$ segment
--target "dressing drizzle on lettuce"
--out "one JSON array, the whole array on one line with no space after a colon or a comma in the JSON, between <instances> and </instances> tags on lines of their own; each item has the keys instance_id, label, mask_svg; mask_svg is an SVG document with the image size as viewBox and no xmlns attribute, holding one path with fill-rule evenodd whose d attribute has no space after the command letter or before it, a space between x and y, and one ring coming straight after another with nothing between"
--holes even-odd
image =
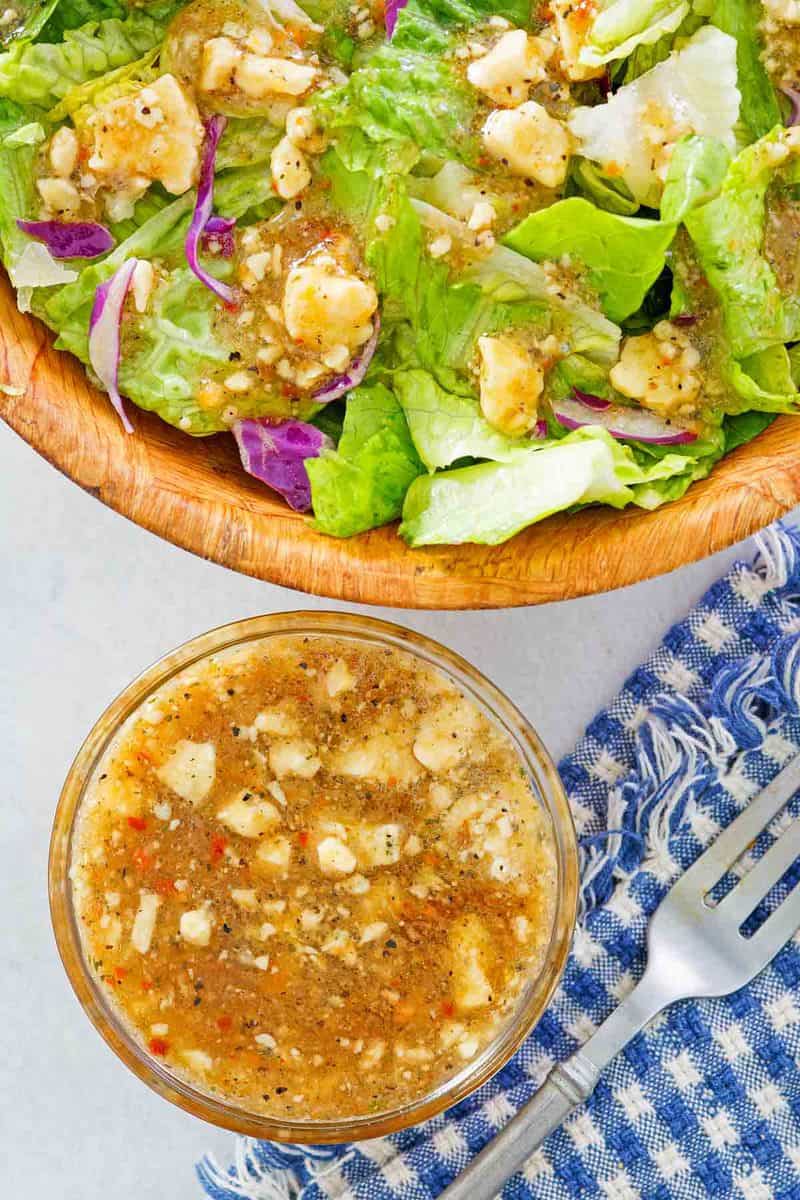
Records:
<instances>
[{"instance_id":1,"label":"dressing drizzle on lettuce","mask_svg":"<svg viewBox=\"0 0 800 1200\"><path fill-rule=\"evenodd\" d=\"M80 357L126 423L133 404L194 436L235 436L245 469L331 536L348 537L394 521L410 545L502 541L550 514L592 504L653 508L678 496L778 414L800 412L800 137L784 97L800 88L800 28L753 0L600 0L586 5L556 0L540 11L519 0L377 0L351 5L325 0L166 0L134 5L121 0L49 0L16 12L0 37L0 249L20 304L52 327L59 347Z\"/></svg>"}]
</instances>

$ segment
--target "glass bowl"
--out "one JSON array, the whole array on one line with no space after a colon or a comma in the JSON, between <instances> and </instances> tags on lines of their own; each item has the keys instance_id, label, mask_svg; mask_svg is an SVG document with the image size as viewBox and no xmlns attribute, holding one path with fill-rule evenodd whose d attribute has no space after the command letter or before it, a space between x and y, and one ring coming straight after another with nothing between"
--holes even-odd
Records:
<instances>
[{"instance_id":1,"label":"glass bowl","mask_svg":"<svg viewBox=\"0 0 800 1200\"><path fill-rule=\"evenodd\" d=\"M82 745L64 783L54 821L49 858L49 891L51 916L60 955L76 996L95 1027L123 1063L156 1092L189 1113L221 1126L252 1137L299 1143L331 1143L373 1138L421 1122L452 1106L484 1083L511 1058L543 1013L559 981L568 955L575 922L578 891L578 864L575 834L567 799L554 765L538 736L521 712L489 681L461 657L431 639L397 625L358 615L304 611L250 618L202 634L169 653L133 681L105 710ZM443 673L512 739L533 790L550 819L557 863L557 893L553 927L542 970L527 982L507 1023L477 1057L427 1093L390 1111L323 1120L299 1120L252 1113L235 1101L206 1091L166 1068L139 1044L96 980L87 963L75 915L70 874L73 833L81 801L108 746L123 725L149 697L182 670L212 654L286 634L306 635L323 634L404 651Z\"/></svg>"}]
</instances>

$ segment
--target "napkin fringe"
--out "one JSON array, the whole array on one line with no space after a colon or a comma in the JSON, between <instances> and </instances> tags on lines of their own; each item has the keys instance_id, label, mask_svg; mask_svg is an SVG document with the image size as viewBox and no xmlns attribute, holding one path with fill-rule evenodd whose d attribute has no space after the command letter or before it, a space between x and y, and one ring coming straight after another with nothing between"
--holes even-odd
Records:
<instances>
[{"instance_id":1,"label":"napkin fringe","mask_svg":"<svg viewBox=\"0 0 800 1200\"><path fill-rule=\"evenodd\" d=\"M610 791L605 829L581 839L581 888L580 921L611 899L617 887L646 864L671 878L679 869L668 851L671 840L696 817L705 791L731 768L743 753L760 747L772 722L780 713L800 714L800 607L797 628L778 641L767 659L760 654L718 671L710 687L693 690L693 696L665 692L654 699L637 730L633 770ZM742 570L743 592L752 596L774 590L789 605L800 606L800 534L779 524L756 537L757 555L751 567Z\"/></svg>"},{"instance_id":2,"label":"napkin fringe","mask_svg":"<svg viewBox=\"0 0 800 1200\"><path fill-rule=\"evenodd\" d=\"M228 1168L222 1168L212 1155L206 1155L196 1166L197 1175L211 1200L301 1200L319 1179L343 1163L353 1153L348 1145L318 1146L304 1146L274 1143L243 1137L237 1139L235 1162Z\"/></svg>"}]
</instances>

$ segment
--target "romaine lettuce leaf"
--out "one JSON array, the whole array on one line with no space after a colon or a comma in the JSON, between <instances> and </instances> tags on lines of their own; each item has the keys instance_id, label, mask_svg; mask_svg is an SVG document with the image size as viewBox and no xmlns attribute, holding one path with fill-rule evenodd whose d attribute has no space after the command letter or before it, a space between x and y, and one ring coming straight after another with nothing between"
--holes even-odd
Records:
<instances>
[{"instance_id":1,"label":"romaine lettuce leaf","mask_svg":"<svg viewBox=\"0 0 800 1200\"><path fill-rule=\"evenodd\" d=\"M410 438L401 407L387 387L379 383L362 386L349 394L342 435L336 451L326 450L306 464L311 485L315 527L322 532L339 537L346 537L387 523L400 516L403 499L410 484L423 469Z\"/></svg>"},{"instance_id":2,"label":"romaine lettuce leaf","mask_svg":"<svg viewBox=\"0 0 800 1200\"><path fill-rule=\"evenodd\" d=\"M506 437L489 425L483 416L476 398L446 392L426 370L396 371L393 376L393 387L406 419L411 437L421 460L429 470L446 467L463 458L489 459L499 461L511 460L520 447L520 441Z\"/></svg>"},{"instance_id":3,"label":"romaine lettuce leaf","mask_svg":"<svg viewBox=\"0 0 800 1200\"><path fill-rule=\"evenodd\" d=\"M19 102L35 104L45 108L53 108L72 88L133 62L160 45L164 35L164 23L156 20L144 10L133 9L124 20L115 18L99 21L92 21L78 29L65 31L63 43L51 44L42 42L14 44L8 51L0 55L0 96L10 97Z\"/></svg>"},{"instance_id":4,"label":"romaine lettuce leaf","mask_svg":"<svg viewBox=\"0 0 800 1200\"><path fill-rule=\"evenodd\" d=\"M474 164L481 150L474 129L478 97L449 53L455 47L457 35L487 17L499 14L518 26L529 23L529 8L526 0L411 0L399 14L392 38L352 72L346 83L320 93L314 102L323 125L332 136L339 154L350 169L407 173L425 152Z\"/></svg>"},{"instance_id":5,"label":"romaine lettuce leaf","mask_svg":"<svg viewBox=\"0 0 800 1200\"><path fill-rule=\"evenodd\" d=\"M617 215L597 208L586 200L575 196L558 202L527 217L505 236L504 244L536 261L559 261L565 254L587 267L588 280L598 293L605 316L619 323L639 308L648 290L661 273L676 226L662 222Z\"/></svg>"},{"instance_id":6,"label":"romaine lettuce leaf","mask_svg":"<svg viewBox=\"0 0 800 1200\"><path fill-rule=\"evenodd\" d=\"M749 412L725 417L723 424L726 454L741 445L745 444L760 434L775 418L775 413Z\"/></svg>"},{"instance_id":7,"label":"romaine lettuce leaf","mask_svg":"<svg viewBox=\"0 0 800 1200\"><path fill-rule=\"evenodd\" d=\"M580 54L580 61L588 66L601 66L611 61L627 58L637 47L652 45L665 36L676 31L690 12L688 0L604 0L600 5L587 33L584 46Z\"/></svg>"},{"instance_id":8,"label":"romaine lettuce leaf","mask_svg":"<svg viewBox=\"0 0 800 1200\"><path fill-rule=\"evenodd\" d=\"M681 139L676 145L668 167L661 203L661 217L664 222L680 223L692 209L713 199L719 192L731 161L731 155L727 147L716 138L692 134Z\"/></svg>"},{"instance_id":9,"label":"romaine lettuce leaf","mask_svg":"<svg viewBox=\"0 0 800 1200\"><path fill-rule=\"evenodd\" d=\"M735 126L738 118L740 95L737 87L736 44L734 39L712 26L703 26L679 49L673 51L667 59L616 92L602 105L576 108L569 121L570 129L578 141L579 153L618 173L640 203L657 208L663 186L659 170L664 143L659 129L664 122L672 122L684 134L692 132L716 137L732 152L735 148ZM657 114L659 128L654 128L647 116L651 111Z\"/></svg>"},{"instance_id":10,"label":"romaine lettuce leaf","mask_svg":"<svg viewBox=\"0 0 800 1200\"><path fill-rule=\"evenodd\" d=\"M412 546L472 542L496 545L545 517L581 504L604 503L620 508L630 503L649 509L682 493L693 479L707 473L715 458L711 454L697 459L690 453L669 453L642 464L630 448L622 446L600 428L592 427L576 431L556 442L545 442L541 448L519 449L510 461L485 463L420 477L412 484L406 496L400 533Z\"/></svg>"},{"instance_id":11,"label":"romaine lettuce leaf","mask_svg":"<svg viewBox=\"0 0 800 1200\"><path fill-rule=\"evenodd\" d=\"M781 115L774 89L762 61L764 47L760 29L763 7L759 0L714 0L709 5L709 16L714 25L736 39L737 47L738 87L741 93L741 118L748 131L751 140L756 140L766 134L781 121Z\"/></svg>"},{"instance_id":12,"label":"romaine lettuce leaf","mask_svg":"<svg viewBox=\"0 0 800 1200\"><path fill-rule=\"evenodd\" d=\"M739 362L732 360L729 365L729 381L735 395L741 399L737 411L755 410L760 412L800 414L800 395L792 377L790 356L784 344L774 344L759 351ZM729 398L725 407L732 412L737 412L736 405Z\"/></svg>"},{"instance_id":13,"label":"romaine lettuce leaf","mask_svg":"<svg viewBox=\"0 0 800 1200\"><path fill-rule=\"evenodd\" d=\"M763 252L766 217L766 193L779 168L791 159L791 131L777 128L763 138L742 150L730 165L717 198L687 214L685 223L694 244L700 264L719 299L726 331L734 358L747 357L773 344L797 340L800 330L800 301L796 296L782 297L775 273Z\"/></svg>"},{"instance_id":14,"label":"romaine lettuce leaf","mask_svg":"<svg viewBox=\"0 0 800 1200\"><path fill-rule=\"evenodd\" d=\"M566 196L577 194L589 199L599 208L608 212L629 216L634 215L640 206L624 183L617 179L604 175L596 163L577 155L571 159L566 189Z\"/></svg>"},{"instance_id":15,"label":"romaine lettuce leaf","mask_svg":"<svg viewBox=\"0 0 800 1200\"><path fill-rule=\"evenodd\" d=\"M477 105L475 95L450 62L416 51L400 47L393 42L381 48L365 66L353 72L346 84L320 93L315 105L322 125L332 137L340 155L351 170L395 171L406 172L414 166L423 150L444 156L457 154L466 161L475 161L479 146L471 128Z\"/></svg>"},{"instance_id":16,"label":"romaine lettuce leaf","mask_svg":"<svg viewBox=\"0 0 800 1200\"><path fill-rule=\"evenodd\" d=\"M17 218L32 218L35 214L34 164L39 149L36 143L11 144L7 139L30 123L30 111L9 100L0 99L0 242L3 262L17 286L25 286L17 271L21 257L34 243L17 226ZM52 282L57 282L58 265L53 261ZM44 246L45 260L48 256Z\"/></svg>"}]
</instances>

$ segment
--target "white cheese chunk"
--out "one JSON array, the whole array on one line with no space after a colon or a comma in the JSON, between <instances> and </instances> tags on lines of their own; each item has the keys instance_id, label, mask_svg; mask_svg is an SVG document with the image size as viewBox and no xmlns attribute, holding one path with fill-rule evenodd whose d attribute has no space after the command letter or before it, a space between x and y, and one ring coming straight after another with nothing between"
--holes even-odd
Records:
<instances>
[{"instance_id":1,"label":"white cheese chunk","mask_svg":"<svg viewBox=\"0 0 800 1200\"><path fill-rule=\"evenodd\" d=\"M269 749L269 761L271 769L279 779L289 775L307 779L313 778L321 768L321 761L316 755L315 748L307 741L300 739L277 741Z\"/></svg>"},{"instance_id":2,"label":"white cheese chunk","mask_svg":"<svg viewBox=\"0 0 800 1200\"><path fill-rule=\"evenodd\" d=\"M389 927L386 922L378 921L368 924L363 928L359 942L360 945L368 944L377 940L388 932Z\"/></svg>"},{"instance_id":3,"label":"white cheese chunk","mask_svg":"<svg viewBox=\"0 0 800 1200\"><path fill-rule=\"evenodd\" d=\"M149 951L155 926L157 914L162 899L155 893L143 891L140 894L140 902L134 920L131 935L131 942L134 948L141 954L145 954Z\"/></svg>"},{"instance_id":4,"label":"white cheese chunk","mask_svg":"<svg viewBox=\"0 0 800 1200\"><path fill-rule=\"evenodd\" d=\"M212 921L208 909L204 907L194 910L188 910L181 915L179 925L180 935L185 942L200 947L207 947L210 941L212 929Z\"/></svg>"},{"instance_id":5,"label":"white cheese chunk","mask_svg":"<svg viewBox=\"0 0 800 1200\"><path fill-rule=\"evenodd\" d=\"M471 63L467 70L468 81L497 104L507 108L515 107L527 99L531 85L540 81L545 77L542 48L539 39L529 36L524 30L518 29L503 34L491 50Z\"/></svg>"},{"instance_id":6,"label":"white cheese chunk","mask_svg":"<svg viewBox=\"0 0 800 1200\"><path fill-rule=\"evenodd\" d=\"M516 109L493 111L483 127L483 142L487 152L515 175L532 178L549 188L556 188L565 181L570 156L571 144L569 133L560 121L550 116L546 109L535 101L527 101Z\"/></svg>"},{"instance_id":7,"label":"white cheese chunk","mask_svg":"<svg viewBox=\"0 0 800 1200\"><path fill-rule=\"evenodd\" d=\"M297 97L308 91L314 82L318 73L315 67L288 59L274 58L265 58L248 52L243 54L240 62L236 69L236 85L248 96L258 99L273 95Z\"/></svg>"},{"instance_id":8,"label":"white cheese chunk","mask_svg":"<svg viewBox=\"0 0 800 1200\"><path fill-rule=\"evenodd\" d=\"M165 74L136 92L113 100L97 109L87 121L87 130L93 138L88 167L102 185L118 191L131 184L134 194L141 195L150 181L158 181L172 194L181 195L197 181L204 131L196 104L173 75Z\"/></svg>"},{"instance_id":9,"label":"white cheese chunk","mask_svg":"<svg viewBox=\"0 0 800 1200\"><path fill-rule=\"evenodd\" d=\"M280 820L279 810L271 803L263 799L257 799L253 793L243 790L239 795L233 798L217 812L217 819L234 832L244 837L251 838L260 837Z\"/></svg>"},{"instance_id":10,"label":"white cheese chunk","mask_svg":"<svg viewBox=\"0 0 800 1200\"><path fill-rule=\"evenodd\" d=\"M399 861L403 834L403 826L395 823L386 823L372 826L360 826L357 832L358 856L361 865L371 867L394 865Z\"/></svg>"},{"instance_id":11,"label":"white cheese chunk","mask_svg":"<svg viewBox=\"0 0 800 1200\"><path fill-rule=\"evenodd\" d=\"M486 964L488 960L488 934L486 928L477 916L468 914L454 923L450 933L453 979L453 996L458 1008L469 1010L486 1006L491 1002L493 993L486 971Z\"/></svg>"},{"instance_id":12,"label":"white cheese chunk","mask_svg":"<svg viewBox=\"0 0 800 1200\"><path fill-rule=\"evenodd\" d=\"M177 743L171 756L156 772L161 781L183 799L192 804L199 804L209 792L214 782L216 770L216 749L212 742L197 743L187 740L182 740Z\"/></svg>"},{"instance_id":13,"label":"white cheese chunk","mask_svg":"<svg viewBox=\"0 0 800 1200\"><path fill-rule=\"evenodd\" d=\"M480 407L486 419L494 428L511 437L522 436L535 426L538 412L538 402L544 388L544 374L530 352L510 338L502 336L482 336L478 341L481 362L480 383Z\"/></svg>"},{"instance_id":14,"label":"white cheese chunk","mask_svg":"<svg viewBox=\"0 0 800 1200\"><path fill-rule=\"evenodd\" d=\"M287 872L291 860L292 848L289 839L281 834L262 841L256 853L256 862L274 872Z\"/></svg>"},{"instance_id":15,"label":"white cheese chunk","mask_svg":"<svg viewBox=\"0 0 800 1200\"><path fill-rule=\"evenodd\" d=\"M338 659L329 670L325 677L325 685L328 696L334 698L343 692L352 690L356 681L344 659Z\"/></svg>"},{"instance_id":16,"label":"white cheese chunk","mask_svg":"<svg viewBox=\"0 0 800 1200\"><path fill-rule=\"evenodd\" d=\"M322 838L317 847L317 853L320 870L327 875L347 875L354 871L357 864L356 857L345 843L333 836Z\"/></svg>"},{"instance_id":17,"label":"white cheese chunk","mask_svg":"<svg viewBox=\"0 0 800 1200\"><path fill-rule=\"evenodd\" d=\"M283 301L283 316L290 337L319 352L325 352L343 343L353 350L362 345L372 332L370 321L377 308L378 300L374 285L342 269L330 254L317 254L291 269L287 277Z\"/></svg>"},{"instance_id":18,"label":"white cheese chunk","mask_svg":"<svg viewBox=\"0 0 800 1200\"><path fill-rule=\"evenodd\" d=\"M271 153L270 162L273 185L277 194L284 199L292 199L301 193L310 183L312 176L304 153L285 136L277 144Z\"/></svg>"}]
</instances>

